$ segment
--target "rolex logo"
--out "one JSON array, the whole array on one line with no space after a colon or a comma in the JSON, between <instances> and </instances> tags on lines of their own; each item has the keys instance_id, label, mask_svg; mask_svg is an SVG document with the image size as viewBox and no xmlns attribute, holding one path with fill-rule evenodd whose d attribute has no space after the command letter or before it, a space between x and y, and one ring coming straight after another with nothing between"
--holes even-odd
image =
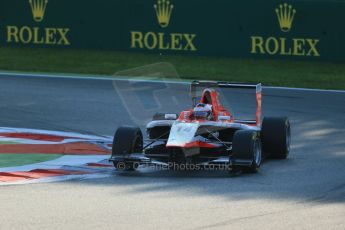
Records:
<instances>
[{"instance_id":1,"label":"rolex logo","mask_svg":"<svg viewBox=\"0 0 345 230\"><path fill-rule=\"evenodd\" d=\"M277 15L280 27L283 32L288 32L291 30L295 14L296 14L296 10L294 9L293 9L292 5L287 5L289 4L286 3L282 4L275 10Z\"/></svg>"},{"instance_id":2,"label":"rolex logo","mask_svg":"<svg viewBox=\"0 0 345 230\"><path fill-rule=\"evenodd\" d=\"M33 16L34 21L39 22L41 22L44 18L45 13L48 2L48 0L29 0L30 5Z\"/></svg>"},{"instance_id":3,"label":"rolex logo","mask_svg":"<svg viewBox=\"0 0 345 230\"><path fill-rule=\"evenodd\" d=\"M165 28L169 25L170 21L170 20L174 6L171 4L169 0L157 0L157 4L154 5L155 10L159 25L163 28Z\"/></svg>"}]
</instances>

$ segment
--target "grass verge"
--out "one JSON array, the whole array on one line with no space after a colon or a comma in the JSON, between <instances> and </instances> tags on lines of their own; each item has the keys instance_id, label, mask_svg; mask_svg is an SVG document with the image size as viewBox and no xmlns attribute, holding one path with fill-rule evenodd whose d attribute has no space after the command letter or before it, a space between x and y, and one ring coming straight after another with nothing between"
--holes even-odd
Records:
<instances>
[{"instance_id":1,"label":"grass verge","mask_svg":"<svg viewBox=\"0 0 345 230\"><path fill-rule=\"evenodd\" d=\"M52 160L57 159L57 158L62 156L63 155L53 154L0 154L0 168L5 167L11 167L20 166L38 163Z\"/></svg>"},{"instance_id":2,"label":"grass verge","mask_svg":"<svg viewBox=\"0 0 345 230\"><path fill-rule=\"evenodd\" d=\"M0 48L0 69L14 71L76 73L83 74L111 75L119 71L159 62L168 62L173 64L176 68L181 78L185 79L216 80L244 82L260 82L266 85L329 89L345 89L345 63L308 62L304 61L272 60L219 58L209 57L178 56L168 55L143 54L126 52L74 50L40 49L20 48Z\"/></svg>"}]
</instances>

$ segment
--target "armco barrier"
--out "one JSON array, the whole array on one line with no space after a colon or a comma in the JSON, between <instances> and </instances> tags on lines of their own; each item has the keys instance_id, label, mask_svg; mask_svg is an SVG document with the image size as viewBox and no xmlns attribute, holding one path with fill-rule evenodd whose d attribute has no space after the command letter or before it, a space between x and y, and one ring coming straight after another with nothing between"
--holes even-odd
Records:
<instances>
[{"instance_id":1,"label":"armco barrier","mask_svg":"<svg viewBox=\"0 0 345 230\"><path fill-rule=\"evenodd\" d=\"M0 0L0 45L9 47L14 46L97 49L199 55L258 58L286 58L316 60L345 60L345 1L313 0L280 1L274 0L241 0L236 1L224 0Z\"/></svg>"}]
</instances>

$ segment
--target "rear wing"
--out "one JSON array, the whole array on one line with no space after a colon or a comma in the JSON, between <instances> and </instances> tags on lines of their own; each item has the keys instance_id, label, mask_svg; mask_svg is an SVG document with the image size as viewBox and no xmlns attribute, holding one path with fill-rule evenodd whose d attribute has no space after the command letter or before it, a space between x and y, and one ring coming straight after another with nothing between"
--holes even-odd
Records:
<instances>
[{"instance_id":1,"label":"rear wing","mask_svg":"<svg viewBox=\"0 0 345 230\"><path fill-rule=\"evenodd\" d=\"M251 89L256 90L256 125L260 125L261 121L262 103L262 87L261 83L257 84L237 83L227 82L207 81L194 81L192 82L191 83L191 88L190 88L193 106L194 108L196 105L197 96L196 94L197 92L197 88L235 88L240 89L238 88L247 89Z\"/></svg>"}]
</instances>

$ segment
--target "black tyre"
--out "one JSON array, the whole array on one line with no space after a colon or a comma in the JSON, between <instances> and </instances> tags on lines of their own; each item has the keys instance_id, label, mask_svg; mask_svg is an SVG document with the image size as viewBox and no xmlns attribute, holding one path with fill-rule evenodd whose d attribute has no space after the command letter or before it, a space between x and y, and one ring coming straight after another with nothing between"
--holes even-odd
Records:
<instances>
[{"instance_id":1,"label":"black tyre","mask_svg":"<svg viewBox=\"0 0 345 230\"><path fill-rule=\"evenodd\" d=\"M143 151L143 136L141 131L140 128L136 127L127 126L123 126L119 128L118 128L114 136L113 141L112 154L113 156L117 156L128 155L128 154L141 152Z\"/></svg>"},{"instance_id":2,"label":"black tyre","mask_svg":"<svg viewBox=\"0 0 345 230\"><path fill-rule=\"evenodd\" d=\"M263 120L261 132L261 136L263 151L266 157L277 159L285 159L288 157L290 150L291 136L291 132L290 123L287 117L282 118L266 117Z\"/></svg>"},{"instance_id":3,"label":"black tyre","mask_svg":"<svg viewBox=\"0 0 345 230\"><path fill-rule=\"evenodd\" d=\"M143 136L140 128L136 127L126 126L118 128L114 136L113 142L112 153L112 157L124 157L124 160L114 161L113 162L115 168L119 170L133 171L139 166L139 162L127 160L126 162L125 158L126 156L133 153L139 153L143 151Z\"/></svg>"},{"instance_id":4,"label":"black tyre","mask_svg":"<svg viewBox=\"0 0 345 230\"><path fill-rule=\"evenodd\" d=\"M253 173L256 172L261 165L262 158L261 143L260 137L258 132L244 130L240 130L235 132L233 139L232 148L234 162L235 166L232 166L236 169L240 169L244 171ZM252 162L247 166L241 166L240 161ZM236 159L238 161L236 164Z\"/></svg>"}]
</instances>

